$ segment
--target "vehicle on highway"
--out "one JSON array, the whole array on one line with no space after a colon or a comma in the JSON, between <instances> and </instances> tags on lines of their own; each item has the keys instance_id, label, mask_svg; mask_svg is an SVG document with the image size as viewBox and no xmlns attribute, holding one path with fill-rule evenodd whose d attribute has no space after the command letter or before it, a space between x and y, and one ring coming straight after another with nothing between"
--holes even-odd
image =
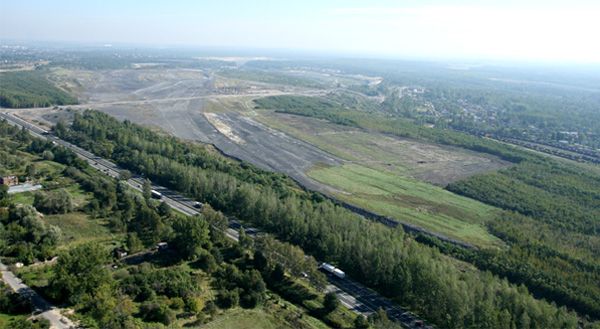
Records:
<instances>
[{"instance_id":1,"label":"vehicle on highway","mask_svg":"<svg viewBox=\"0 0 600 329\"><path fill-rule=\"evenodd\" d=\"M162 194L159 192L155 190L151 190L151 194L152 198L158 199L162 199Z\"/></svg>"},{"instance_id":2,"label":"vehicle on highway","mask_svg":"<svg viewBox=\"0 0 600 329\"><path fill-rule=\"evenodd\" d=\"M202 207L202 203L201 203L197 201L195 203L194 201L193 207L196 208L200 208Z\"/></svg>"},{"instance_id":3,"label":"vehicle on highway","mask_svg":"<svg viewBox=\"0 0 600 329\"><path fill-rule=\"evenodd\" d=\"M319 267L321 269L341 279L344 279L345 277L345 272L344 272L338 268L330 264L326 263L322 263Z\"/></svg>"}]
</instances>

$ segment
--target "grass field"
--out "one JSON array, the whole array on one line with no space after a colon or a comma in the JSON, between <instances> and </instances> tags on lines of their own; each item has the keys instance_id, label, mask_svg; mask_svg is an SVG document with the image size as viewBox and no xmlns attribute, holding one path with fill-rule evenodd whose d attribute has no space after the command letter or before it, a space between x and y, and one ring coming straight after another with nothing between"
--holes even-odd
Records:
<instances>
[{"instance_id":1,"label":"grass field","mask_svg":"<svg viewBox=\"0 0 600 329\"><path fill-rule=\"evenodd\" d=\"M300 311L294 306L286 302L288 309L281 309L279 305L272 307L274 305L267 305L253 309L246 309L238 308L225 311L214 320L201 326L190 328L223 329L228 329L232 328L241 329L323 329L330 328L322 322Z\"/></svg>"},{"instance_id":2,"label":"grass field","mask_svg":"<svg viewBox=\"0 0 600 329\"><path fill-rule=\"evenodd\" d=\"M259 309L245 310L247 309L234 309L223 314L214 321L202 326L202 328L213 329L227 329L231 328L244 329L274 329L285 328L294 329L282 321L277 319L273 316Z\"/></svg>"},{"instance_id":3,"label":"grass field","mask_svg":"<svg viewBox=\"0 0 600 329\"><path fill-rule=\"evenodd\" d=\"M483 247L489 247L501 245L501 241L489 233L484 224L495 215L496 209L474 200L456 195L439 187L410 178L380 171L355 164L347 164L339 167L327 167L315 168L308 173L310 177L325 184L330 185L342 191L336 195L339 199L383 215L420 226L427 229Z\"/></svg>"},{"instance_id":4,"label":"grass field","mask_svg":"<svg viewBox=\"0 0 600 329\"><path fill-rule=\"evenodd\" d=\"M60 228L62 232L62 238L60 243L60 247L72 246L88 242L96 242L100 243L105 242L109 242L118 238L115 234L112 234L107 226L107 221L103 219L92 219L87 214L80 212L72 212L72 213L56 215L49 215L44 217L45 221Z\"/></svg>"}]
</instances>

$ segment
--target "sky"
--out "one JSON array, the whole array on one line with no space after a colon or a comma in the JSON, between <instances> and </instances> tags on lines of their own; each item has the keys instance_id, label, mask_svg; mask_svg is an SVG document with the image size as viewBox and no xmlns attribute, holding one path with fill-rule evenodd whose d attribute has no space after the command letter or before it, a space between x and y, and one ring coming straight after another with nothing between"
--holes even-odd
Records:
<instances>
[{"instance_id":1,"label":"sky","mask_svg":"<svg viewBox=\"0 0 600 329\"><path fill-rule=\"evenodd\" d=\"M405 58L487 59L561 62L600 63L600 0L541 1L535 0L474 1L466 0L429 1L425 0L365 0L283 0L277 1L255 0L195 0L101 0L0 0L0 40L84 42L90 44L129 44L163 46L189 46L291 50Z\"/></svg>"}]
</instances>

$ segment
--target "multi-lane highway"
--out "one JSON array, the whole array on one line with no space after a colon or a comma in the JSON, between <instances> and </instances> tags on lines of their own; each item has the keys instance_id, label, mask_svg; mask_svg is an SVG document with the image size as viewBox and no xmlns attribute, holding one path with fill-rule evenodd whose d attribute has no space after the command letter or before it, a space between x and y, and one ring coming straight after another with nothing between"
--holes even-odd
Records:
<instances>
[{"instance_id":1,"label":"multi-lane highway","mask_svg":"<svg viewBox=\"0 0 600 329\"><path fill-rule=\"evenodd\" d=\"M359 314L369 315L380 309L385 310L389 318L400 323L407 328L431 328L424 325L423 321L374 291L347 277L343 279L328 274L329 285L325 288L329 291L334 291L344 306ZM81 158L87 161L90 166L112 177L118 177L123 170L113 162L97 156L75 145L50 134L43 129L10 113L0 113L0 117L12 124L25 128L33 135L39 138L50 140L54 143L70 149ZM152 189L162 194L162 200L174 209L188 215L195 215L199 213L199 209L195 207L197 201L185 197L160 185L152 184ZM231 239L238 241L238 230L242 224L232 219L225 233ZM141 190L144 180L141 176L135 176L125 182L135 190ZM259 232L253 228L247 228L246 231Z\"/></svg>"}]
</instances>

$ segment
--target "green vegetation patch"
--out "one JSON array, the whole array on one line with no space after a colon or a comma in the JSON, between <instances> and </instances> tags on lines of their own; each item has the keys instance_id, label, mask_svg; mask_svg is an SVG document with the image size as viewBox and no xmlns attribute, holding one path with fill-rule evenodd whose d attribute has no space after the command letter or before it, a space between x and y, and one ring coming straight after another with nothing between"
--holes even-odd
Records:
<instances>
[{"instance_id":1,"label":"green vegetation patch","mask_svg":"<svg viewBox=\"0 0 600 329\"><path fill-rule=\"evenodd\" d=\"M37 107L45 107L55 105L77 104L77 100L66 92L58 88L45 78L43 71L18 71L16 72L6 72L0 73L0 84L2 87L0 90L0 106L12 108Z\"/></svg>"},{"instance_id":2,"label":"green vegetation patch","mask_svg":"<svg viewBox=\"0 0 600 329\"><path fill-rule=\"evenodd\" d=\"M315 168L309 172L309 176L321 182L342 190L335 196L342 200L386 216L421 226L464 241L487 247L501 244L500 240L489 233L484 224L496 214L496 210L492 207L465 197L458 196L441 188L409 178L379 171L355 164L348 164L338 167Z\"/></svg>"},{"instance_id":3,"label":"green vegetation patch","mask_svg":"<svg viewBox=\"0 0 600 329\"><path fill-rule=\"evenodd\" d=\"M91 219L89 215L82 212L74 212L70 213L57 215L49 215L44 217L45 221L60 228L62 232L61 241L60 245L66 246L66 244L70 246L93 241L98 242L113 240L116 236L111 233L106 220L96 219Z\"/></svg>"},{"instance_id":4,"label":"green vegetation patch","mask_svg":"<svg viewBox=\"0 0 600 329\"><path fill-rule=\"evenodd\" d=\"M274 316L267 313L260 309L234 309L223 314L212 322L202 326L202 328L213 329L227 329L231 328L244 329L277 329L281 328L290 329L294 328L286 324L283 320L275 318Z\"/></svg>"}]
</instances>

